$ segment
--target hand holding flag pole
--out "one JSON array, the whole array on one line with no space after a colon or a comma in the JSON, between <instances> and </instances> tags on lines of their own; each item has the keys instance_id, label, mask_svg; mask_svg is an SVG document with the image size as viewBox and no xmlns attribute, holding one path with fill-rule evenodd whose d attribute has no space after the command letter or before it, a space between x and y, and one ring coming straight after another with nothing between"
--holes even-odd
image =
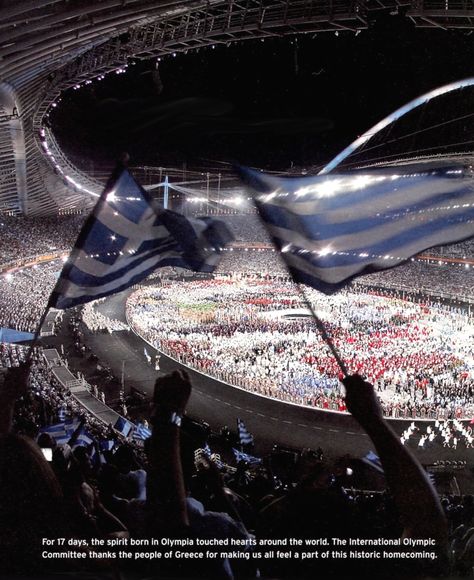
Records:
<instances>
[{"instance_id":1,"label":"hand holding flag pole","mask_svg":"<svg viewBox=\"0 0 474 580\"><path fill-rule=\"evenodd\" d=\"M332 339L329 335L325 326L321 319L317 315L310 300L308 298L301 284L295 283L296 287L301 295L306 306L311 313L317 328L322 338L329 348L337 363L345 378L349 375L347 368Z\"/></svg>"}]
</instances>

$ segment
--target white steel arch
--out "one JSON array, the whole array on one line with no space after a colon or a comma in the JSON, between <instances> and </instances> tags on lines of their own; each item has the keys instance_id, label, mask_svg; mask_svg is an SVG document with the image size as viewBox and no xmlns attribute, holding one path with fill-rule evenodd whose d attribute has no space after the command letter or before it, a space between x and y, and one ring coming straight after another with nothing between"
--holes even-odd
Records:
<instances>
[{"instance_id":1,"label":"white steel arch","mask_svg":"<svg viewBox=\"0 0 474 580\"><path fill-rule=\"evenodd\" d=\"M73 4L67 0L19 0L15 2L3 2L0 12L0 212L25 213L29 215L41 215L89 205L100 185L68 163L50 135L43 126L44 117L52 103L68 87L125 66L129 58L148 58L191 49L206 45L290 34L348 30L355 32L366 28L373 14L401 12L420 28L469 29L474 28L474 9L470 3L451 0L416 0L402 4L393 0L331 0L327 2L302 0L82 0Z\"/></svg>"}]
</instances>

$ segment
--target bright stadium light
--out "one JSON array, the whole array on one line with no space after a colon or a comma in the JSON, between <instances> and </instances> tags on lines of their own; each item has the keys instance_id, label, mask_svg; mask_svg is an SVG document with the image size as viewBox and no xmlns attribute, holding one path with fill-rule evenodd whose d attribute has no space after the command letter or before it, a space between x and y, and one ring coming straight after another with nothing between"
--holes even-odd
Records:
<instances>
[{"instance_id":1,"label":"bright stadium light","mask_svg":"<svg viewBox=\"0 0 474 580\"><path fill-rule=\"evenodd\" d=\"M318 255L322 257L328 255L332 251L330 246L327 246L318 251Z\"/></svg>"}]
</instances>

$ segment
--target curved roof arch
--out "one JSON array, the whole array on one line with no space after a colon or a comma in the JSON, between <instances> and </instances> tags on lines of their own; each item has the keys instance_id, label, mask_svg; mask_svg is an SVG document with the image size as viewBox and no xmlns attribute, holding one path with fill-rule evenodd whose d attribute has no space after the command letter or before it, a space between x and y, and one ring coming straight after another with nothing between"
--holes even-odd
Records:
<instances>
[{"instance_id":1,"label":"curved roof arch","mask_svg":"<svg viewBox=\"0 0 474 580\"><path fill-rule=\"evenodd\" d=\"M0 173L0 212L23 213L30 215L50 214L91 205L101 185L80 172L66 160L43 121L50 107L64 90L126 66L130 58L151 58L213 44L300 33L347 30L355 32L367 28L372 17L380 11L401 12L418 27L450 29L470 29L474 27L474 10L466 8L467 4L433 0L405 2L378 0L333 0L329 2L310 2L302 0L28 0L4 5L0 10L0 155L2 166Z\"/></svg>"}]
</instances>

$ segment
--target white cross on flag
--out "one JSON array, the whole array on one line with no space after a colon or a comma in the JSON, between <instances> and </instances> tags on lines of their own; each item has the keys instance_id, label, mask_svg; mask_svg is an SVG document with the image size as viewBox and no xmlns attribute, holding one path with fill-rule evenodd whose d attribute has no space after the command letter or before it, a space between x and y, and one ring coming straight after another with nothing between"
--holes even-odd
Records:
<instances>
[{"instance_id":1,"label":"white cross on flag","mask_svg":"<svg viewBox=\"0 0 474 580\"><path fill-rule=\"evenodd\" d=\"M206 217L190 219L172 211L154 208L148 195L123 166L115 171L80 233L76 243L53 291L48 306L63 309L85 303L123 290L142 280L157 268L167 266L184 267L195 271L212 272L219 262L221 250L233 237L223 222Z\"/></svg>"}]
</instances>

